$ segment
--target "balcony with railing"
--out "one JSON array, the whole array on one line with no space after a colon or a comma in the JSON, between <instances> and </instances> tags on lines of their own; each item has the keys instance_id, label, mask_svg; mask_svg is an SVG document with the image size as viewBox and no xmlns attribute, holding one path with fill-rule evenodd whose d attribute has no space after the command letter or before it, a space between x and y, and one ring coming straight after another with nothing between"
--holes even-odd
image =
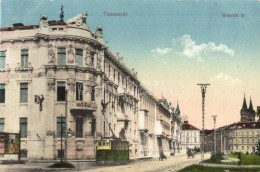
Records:
<instances>
[{"instance_id":1,"label":"balcony with railing","mask_svg":"<svg viewBox=\"0 0 260 172\"><path fill-rule=\"evenodd\" d=\"M77 116L78 115L82 116L86 116L93 113L93 112L97 110L97 105L95 101L78 101L80 102L75 102L74 106L72 107L70 111L72 114L73 115Z\"/></svg>"}]
</instances>

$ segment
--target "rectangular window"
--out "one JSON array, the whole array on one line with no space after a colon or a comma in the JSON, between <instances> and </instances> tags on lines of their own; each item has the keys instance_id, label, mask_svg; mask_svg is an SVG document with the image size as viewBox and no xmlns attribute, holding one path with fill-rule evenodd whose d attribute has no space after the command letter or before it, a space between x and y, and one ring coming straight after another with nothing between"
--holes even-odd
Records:
<instances>
[{"instance_id":1,"label":"rectangular window","mask_svg":"<svg viewBox=\"0 0 260 172\"><path fill-rule=\"evenodd\" d=\"M65 135L65 129L66 125L65 127L66 124L65 117L57 117L57 137L62 137L60 136L64 137Z\"/></svg>"},{"instance_id":2,"label":"rectangular window","mask_svg":"<svg viewBox=\"0 0 260 172\"><path fill-rule=\"evenodd\" d=\"M58 81L57 84L57 101L65 101L66 88L65 84L67 84L63 81Z\"/></svg>"},{"instance_id":3,"label":"rectangular window","mask_svg":"<svg viewBox=\"0 0 260 172\"><path fill-rule=\"evenodd\" d=\"M91 127L91 136L95 136L96 128L96 118L92 118Z\"/></svg>"},{"instance_id":4,"label":"rectangular window","mask_svg":"<svg viewBox=\"0 0 260 172\"><path fill-rule=\"evenodd\" d=\"M91 66L94 67L94 52L89 53L91 54Z\"/></svg>"},{"instance_id":5,"label":"rectangular window","mask_svg":"<svg viewBox=\"0 0 260 172\"><path fill-rule=\"evenodd\" d=\"M66 65L66 48L58 48L57 61L57 65Z\"/></svg>"},{"instance_id":6,"label":"rectangular window","mask_svg":"<svg viewBox=\"0 0 260 172\"><path fill-rule=\"evenodd\" d=\"M82 138L83 136L83 118L76 118L76 137L78 138Z\"/></svg>"},{"instance_id":7,"label":"rectangular window","mask_svg":"<svg viewBox=\"0 0 260 172\"><path fill-rule=\"evenodd\" d=\"M76 101L83 101L83 83L77 82L76 85Z\"/></svg>"},{"instance_id":8,"label":"rectangular window","mask_svg":"<svg viewBox=\"0 0 260 172\"><path fill-rule=\"evenodd\" d=\"M90 87L92 88L91 91L91 101L95 101L95 87L93 86L94 87Z\"/></svg>"},{"instance_id":9,"label":"rectangular window","mask_svg":"<svg viewBox=\"0 0 260 172\"><path fill-rule=\"evenodd\" d=\"M0 132L4 132L4 118L0 118Z\"/></svg>"},{"instance_id":10,"label":"rectangular window","mask_svg":"<svg viewBox=\"0 0 260 172\"><path fill-rule=\"evenodd\" d=\"M6 64L6 51L0 51L0 69L4 69Z\"/></svg>"},{"instance_id":11,"label":"rectangular window","mask_svg":"<svg viewBox=\"0 0 260 172\"><path fill-rule=\"evenodd\" d=\"M111 66L109 64L108 73L108 77L110 77L111 73Z\"/></svg>"},{"instance_id":12,"label":"rectangular window","mask_svg":"<svg viewBox=\"0 0 260 172\"><path fill-rule=\"evenodd\" d=\"M118 71L118 86L120 83L120 73Z\"/></svg>"},{"instance_id":13,"label":"rectangular window","mask_svg":"<svg viewBox=\"0 0 260 172\"><path fill-rule=\"evenodd\" d=\"M186 143L189 143L189 137L186 137Z\"/></svg>"},{"instance_id":14,"label":"rectangular window","mask_svg":"<svg viewBox=\"0 0 260 172\"><path fill-rule=\"evenodd\" d=\"M28 103L28 83L20 83L20 103Z\"/></svg>"},{"instance_id":15,"label":"rectangular window","mask_svg":"<svg viewBox=\"0 0 260 172\"><path fill-rule=\"evenodd\" d=\"M28 49L24 49L22 50L21 51L21 67L26 67L24 68L28 67Z\"/></svg>"},{"instance_id":16,"label":"rectangular window","mask_svg":"<svg viewBox=\"0 0 260 172\"><path fill-rule=\"evenodd\" d=\"M83 50L81 49L76 49L76 57L75 61L76 59L76 64L81 67L83 66Z\"/></svg>"},{"instance_id":17,"label":"rectangular window","mask_svg":"<svg viewBox=\"0 0 260 172\"><path fill-rule=\"evenodd\" d=\"M104 62L104 72L106 72L106 62Z\"/></svg>"},{"instance_id":18,"label":"rectangular window","mask_svg":"<svg viewBox=\"0 0 260 172\"><path fill-rule=\"evenodd\" d=\"M115 81L115 80L116 76L115 78L116 74L116 70L114 68L113 77L113 81Z\"/></svg>"},{"instance_id":19,"label":"rectangular window","mask_svg":"<svg viewBox=\"0 0 260 172\"><path fill-rule=\"evenodd\" d=\"M122 75L122 86L124 86L124 77Z\"/></svg>"},{"instance_id":20,"label":"rectangular window","mask_svg":"<svg viewBox=\"0 0 260 172\"><path fill-rule=\"evenodd\" d=\"M20 118L20 135L21 133L20 137L22 138L26 138L27 136L27 118Z\"/></svg>"},{"instance_id":21,"label":"rectangular window","mask_svg":"<svg viewBox=\"0 0 260 172\"><path fill-rule=\"evenodd\" d=\"M5 103L5 84L0 84L0 103Z\"/></svg>"}]
</instances>

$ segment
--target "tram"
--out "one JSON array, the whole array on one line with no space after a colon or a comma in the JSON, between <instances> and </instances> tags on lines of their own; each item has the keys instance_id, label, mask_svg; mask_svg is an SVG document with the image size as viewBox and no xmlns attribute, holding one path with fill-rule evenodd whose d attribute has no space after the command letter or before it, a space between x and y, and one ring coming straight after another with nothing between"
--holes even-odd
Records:
<instances>
[{"instance_id":1,"label":"tram","mask_svg":"<svg viewBox=\"0 0 260 172\"><path fill-rule=\"evenodd\" d=\"M120 164L124 164L128 162L129 162L129 142L116 138L103 138L100 140L96 141L96 162L98 165L102 165L109 164L107 165Z\"/></svg>"}]
</instances>

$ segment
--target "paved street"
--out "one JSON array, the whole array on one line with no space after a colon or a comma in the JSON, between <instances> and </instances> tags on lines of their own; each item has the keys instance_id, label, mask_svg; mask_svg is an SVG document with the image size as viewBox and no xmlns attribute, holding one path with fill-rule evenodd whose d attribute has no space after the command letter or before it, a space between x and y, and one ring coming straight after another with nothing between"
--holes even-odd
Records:
<instances>
[{"instance_id":1,"label":"paved street","mask_svg":"<svg viewBox=\"0 0 260 172\"><path fill-rule=\"evenodd\" d=\"M193 159L191 158L188 159L185 155L174 156L168 157L168 160L160 161L157 158L146 160L135 161L126 165L114 166L101 166L101 167L96 165L95 162L72 162L73 164L76 168L72 170L70 169L51 169L47 167L52 163L42 163L32 162L24 164L6 165L0 165L0 171L3 172L17 172L15 171L24 172L35 171L39 172L44 171L80 171L85 172L83 171L94 172L112 172L116 171L127 172L154 172L161 171L159 172L170 171L176 171L183 168L188 165L195 164L199 162L201 158L202 157L198 154ZM204 154L205 159L207 159L211 156L208 154Z\"/></svg>"}]
</instances>

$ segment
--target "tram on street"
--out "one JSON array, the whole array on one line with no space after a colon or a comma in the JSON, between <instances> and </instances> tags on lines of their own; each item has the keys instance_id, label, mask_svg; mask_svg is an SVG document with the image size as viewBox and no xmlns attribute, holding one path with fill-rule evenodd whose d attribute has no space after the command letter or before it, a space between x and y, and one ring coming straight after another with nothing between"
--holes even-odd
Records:
<instances>
[{"instance_id":1,"label":"tram on street","mask_svg":"<svg viewBox=\"0 0 260 172\"><path fill-rule=\"evenodd\" d=\"M114 164L124 164L128 162L129 160L129 142L127 141L116 138L103 138L97 141L96 142L96 161L98 165L109 164L113 165Z\"/></svg>"}]
</instances>

